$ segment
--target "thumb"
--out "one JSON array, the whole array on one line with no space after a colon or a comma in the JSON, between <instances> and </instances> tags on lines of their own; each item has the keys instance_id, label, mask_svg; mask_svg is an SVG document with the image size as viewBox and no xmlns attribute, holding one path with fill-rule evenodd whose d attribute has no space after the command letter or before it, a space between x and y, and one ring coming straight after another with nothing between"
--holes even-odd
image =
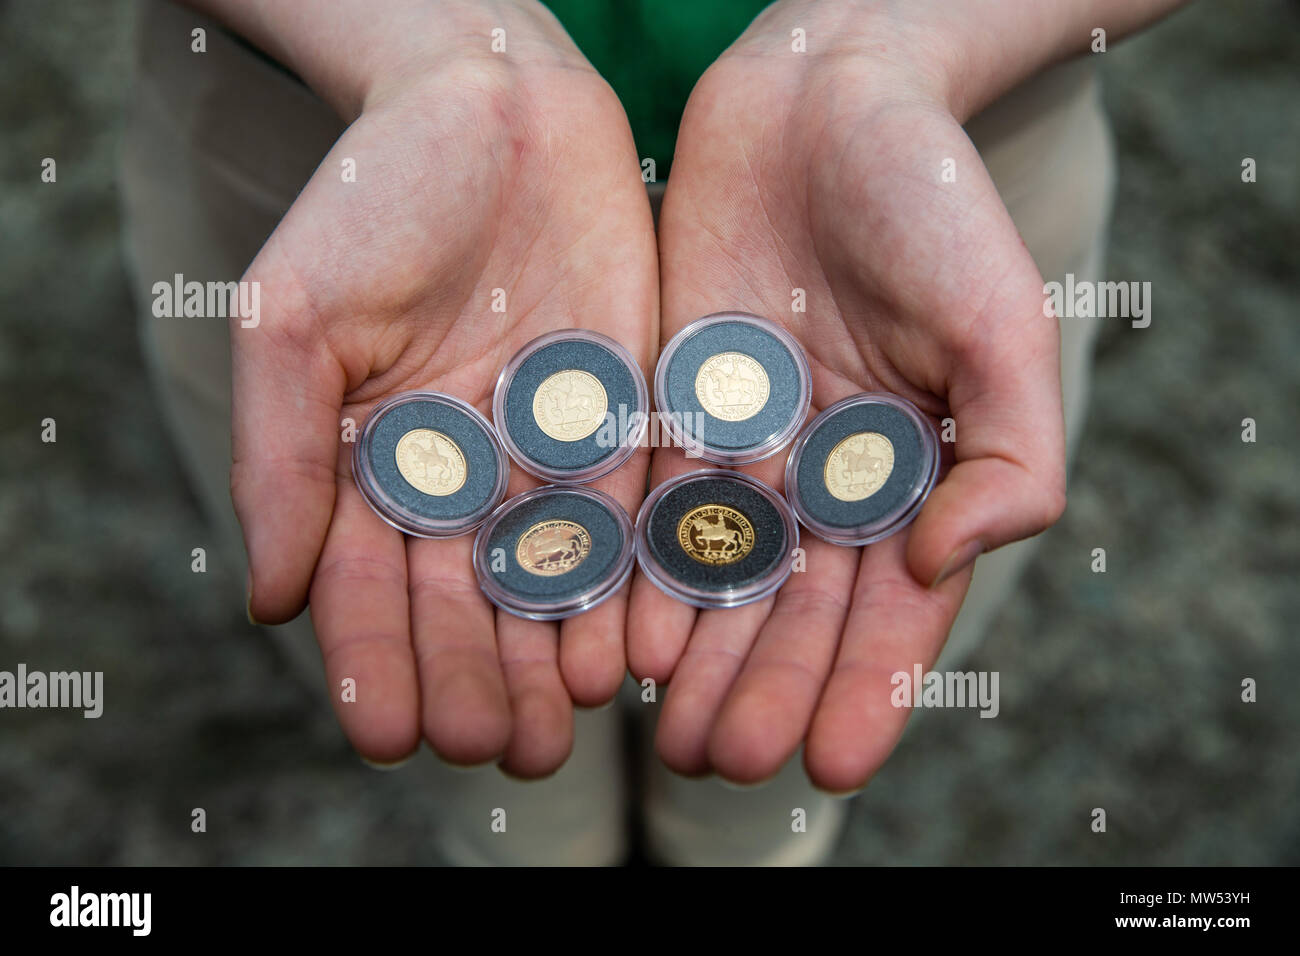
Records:
<instances>
[{"instance_id":1,"label":"thumb","mask_svg":"<svg viewBox=\"0 0 1300 956\"><path fill-rule=\"evenodd\" d=\"M1065 441L1060 380L1059 327L1055 318L1044 317L1041 276L1021 246L1022 261L1014 271L1016 282L1001 281L1005 293L993 297L972 326L967 345L955 352L949 375L948 401L956 427L955 466L935 488L918 517L910 535L907 558L910 571L920 584L932 587L970 565L980 553L1041 532L1060 518L1065 506Z\"/></svg>"},{"instance_id":2,"label":"thumb","mask_svg":"<svg viewBox=\"0 0 1300 956\"><path fill-rule=\"evenodd\" d=\"M231 321L233 366L231 494L249 554L249 617L262 623L281 623L295 617L305 605L311 578L332 516L339 471L339 419L346 374L323 346L303 297L287 292L287 283L265 283L280 294L280 298L264 297L264 314L254 328Z\"/></svg>"}]
</instances>

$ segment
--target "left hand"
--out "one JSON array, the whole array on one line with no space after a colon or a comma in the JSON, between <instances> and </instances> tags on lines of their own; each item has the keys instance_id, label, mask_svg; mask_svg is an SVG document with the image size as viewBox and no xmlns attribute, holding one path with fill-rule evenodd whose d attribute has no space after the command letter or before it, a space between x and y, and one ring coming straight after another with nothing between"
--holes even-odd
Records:
<instances>
[{"instance_id":1,"label":"left hand","mask_svg":"<svg viewBox=\"0 0 1300 956\"><path fill-rule=\"evenodd\" d=\"M769 778L803 743L806 771L820 788L846 792L863 786L896 744L909 712L890 706L891 674L935 662L967 589L975 554L1036 533L1053 524L1064 508L1064 448L1057 323L1043 315L1042 278L953 110L944 47L914 42L925 30L900 30L898 10L872 14L882 4L861 4L851 25L817 30L819 12L801 3L771 7L701 79L687 107L660 222L661 342L700 315L723 310L751 311L785 324L808 353L814 384L812 414L851 393L882 389L911 399L936 422L951 414L956 422L955 462L910 528L864 549L836 548L805 532L806 566L774 597L739 609L697 611L664 595L642 576L634 584L628 619L628 659L634 676L671 682L657 731L657 751L671 768L686 775L714 772L742 784ZM701 464L661 448L652 462L652 485ZM743 469L780 490L785 453ZM813 53L790 52L793 26L805 26ZM791 312L794 289L806 290L806 312ZM956 183L940 179L946 159L955 161Z\"/></svg>"}]
</instances>

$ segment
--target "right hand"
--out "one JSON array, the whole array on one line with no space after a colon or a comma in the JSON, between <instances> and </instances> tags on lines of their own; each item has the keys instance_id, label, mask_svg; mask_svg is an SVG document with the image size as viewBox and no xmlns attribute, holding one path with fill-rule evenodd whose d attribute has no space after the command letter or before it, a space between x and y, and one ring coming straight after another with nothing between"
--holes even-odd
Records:
<instances>
[{"instance_id":1,"label":"right hand","mask_svg":"<svg viewBox=\"0 0 1300 956\"><path fill-rule=\"evenodd\" d=\"M359 112L250 266L243 279L261 283L262 318L256 329L232 323L234 382L232 493L250 558L250 616L269 624L294 618L308 600L338 718L357 751L374 762L397 762L427 740L442 758L461 765L497 760L508 773L529 778L554 772L572 749L573 705L596 706L611 700L624 678L625 593L562 625L530 622L496 611L479 590L471 564L472 534L444 541L407 538L372 514L355 487L340 422L347 417L360 424L378 401L415 388L448 392L487 412L498 372L517 349L545 331L573 326L602 331L624 344L648 373L657 336L657 264L651 216L626 118L616 97L540 4L519 2L489 9L440 6L426 29L443 37L441 54L427 62L411 57L413 25L403 18L391 61L370 56L385 72L368 84ZM647 455L644 451L599 484L634 515L643 493ZM505 27L509 53L491 52L491 29ZM341 681L356 680L356 702L340 702ZM341 181L343 159L356 160L356 182ZM537 484L515 472L508 494ZM495 288L506 294L506 313L491 311Z\"/></svg>"}]
</instances>

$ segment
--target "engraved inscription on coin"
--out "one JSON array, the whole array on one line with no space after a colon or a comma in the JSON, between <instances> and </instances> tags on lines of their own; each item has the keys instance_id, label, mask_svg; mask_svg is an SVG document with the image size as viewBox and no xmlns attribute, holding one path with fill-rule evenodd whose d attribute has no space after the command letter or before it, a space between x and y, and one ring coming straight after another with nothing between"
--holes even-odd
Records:
<instances>
[{"instance_id":1,"label":"engraved inscription on coin","mask_svg":"<svg viewBox=\"0 0 1300 956\"><path fill-rule=\"evenodd\" d=\"M587 529L574 522L561 519L542 521L531 527L519 538L516 548L516 560L525 571L542 576L557 576L573 569L584 560L591 550L591 538Z\"/></svg>"},{"instance_id":2,"label":"engraved inscription on coin","mask_svg":"<svg viewBox=\"0 0 1300 956\"><path fill-rule=\"evenodd\" d=\"M607 394L599 379L583 370L566 369L555 373L546 378L536 390L533 401L533 414L538 427L551 438L567 442L578 441L592 434L604 423L608 406Z\"/></svg>"},{"instance_id":3,"label":"engraved inscription on coin","mask_svg":"<svg viewBox=\"0 0 1300 956\"><path fill-rule=\"evenodd\" d=\"M710 565L722 565L734 563L749 554L754 545L754 529L749 520L740 512L727 506L711 504L693 509L682 518L678 527L678 541L689 556L702 563Z\"/></svg>"},{"instance_id":4,"label":"engraved inscription on coin","mask_svg":"<svg viewBox=\"0 0 1300 956\"><path fill-rule=\"evenodd\" d=\"M827 489L836 499L848 502L864 500L877 492L885 483L894 468L894 448L888 438L876 432L859 432L845 438L836 445L826 460L824 478Z\"/></svg>"},{"instance_id":5,"label":"engraved inscription on coin","mask_svg":"<svg viewBox=\"0 0 1300 956\"><path fill-rule=\"evenodd\" d=\"M749 355L737 352L724 352L712 356L701 365L696 377L695 386L696 396L704 409L716 418L730 422L743 421L757 414L765 405L769 396L769 378L762 364Z\"/></svg>"},{"instance_id":6,"label":"engraved inscription on coin","mask_svg":"<svg viewBox=\"0 0 1300 956\"><path fill-rule=\"evenodd\" d=\"M417 428L406 433L398 440L395 451L396 464L401 476L413 487L425 494L433 496L446 496L454 493L464 485L467 475L467 467L464 453L454 441L442 433L431 429Z\"/></svg>"}]
</instances>

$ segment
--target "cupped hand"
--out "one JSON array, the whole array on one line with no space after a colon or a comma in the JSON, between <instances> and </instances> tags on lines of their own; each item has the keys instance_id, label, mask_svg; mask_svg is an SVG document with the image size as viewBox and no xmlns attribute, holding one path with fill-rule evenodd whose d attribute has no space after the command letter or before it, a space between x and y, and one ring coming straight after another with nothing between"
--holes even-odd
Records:
<instances>
[{"instance_id":1,"label":"cupped hand","mask_svg":"<svg viewBox=\"0 0 1300 956\"><path fill-rule=\"evenodd\" d=\"M261 322L253 329L233 323L234 397L232 493L250 556L250 615L269 624L293 618L308 600L337 715L359 753L376 762L399 761L426 739L441 757L461 765L497 760L508 773L531 778L555 771L572 747L573 705L598 706L613 698L625 672L623 631L627 592L563 624L528 622L494 610L477 586L471 563L472 534L444 541L406 538L371 512L354 486L343 422L361 423L380 400L413 389L439 390L468 401L487 416L498 372L517 349L545 331L573 326L600 331L625 344L646 371L657 339L657 270L652 221L627 121L616 98L547 13L529 4L497 5L489 18L464 29L430 63L395 62L392 75L371 86L362 107L243 277L261 285ZM644 491L646 452L598 484L634 514ZM492 52L489 25L505 23L508 54ZM514 469L509 495L538 484ZM355 680L355 702L343 702L344 679ZM341 175L348 160L355 164L355 183Z\"/></svg>"},{"instance_id":2,"label":"cupped hand","mask_svg":"<svg viewBox=\"0 0 1300 956\"><path fill-rule=\"evenodd\" d=\"M955 419L955 445L944 446L949 467L912 526L864 549L835 547L805 532L806 570L794 573L776 597L738 609L694 611L637 577L629 608L629 663L634 676L670 682L657 731L656 750L673 770L753 783L773 775L800 746L811 781L834 792L862 787L894 747L909 713L891 706L891 674L934 663L966 592L975 555L1047 528L1064 508L1064 453L1057 324L1043 315L1042 279L970 141L954 116L935 52L866 17L823 25L806 5L777 4L703 76L687 105L659 228L663 341L697 316L721 310L746 310L781 322L802 343L813 369L813 413L855 392L883 390L909 398L934 420ZM700 465L676 450L659 449L650 468L653 483ZM744 470L781 489L785 452ZM805 27L809 53L792 51L792 29ZM807 311L792 310L802 294Z\"/></svg>"}]
</instances>

